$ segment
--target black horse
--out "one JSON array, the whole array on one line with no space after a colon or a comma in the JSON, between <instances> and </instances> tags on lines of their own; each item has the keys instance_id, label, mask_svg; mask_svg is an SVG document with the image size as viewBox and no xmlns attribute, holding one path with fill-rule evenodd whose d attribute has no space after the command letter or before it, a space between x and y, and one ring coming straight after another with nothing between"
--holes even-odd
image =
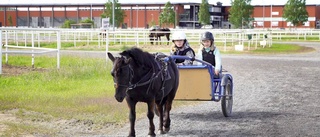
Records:
<instances>
[{"instance_id":1,"label":"black horse","mask_svg":"<svg viewBox=\"0 0 320 137\"><path fill-rule=\"evenodd\" d=\"M158 41L161 41L161 37L164 36L166 36L167 40L167 45L169 44L170 38L170 29L168 28L161 28L157 29L153 28L155 29L150 30L150 32L149 36L151 44L153 45L153 41L155 41L156 39L158 45Z\"/></svg>"},{"instance_id":2,"label":"black horse","mask_svg":"<svg viewBox=\"0 0 320 137\"><path fill-rule=\"evenodd\" d=\"M102 35L103 38L106 38L106 32L107 34L106 30L103 30L103 32L100 32L99 35Z\"/></svg>"},{"instance_id":3,"label":"black horse","mask_svg":"<svg viewBox=\"0 0 320 137\"><path fill-rule=\"evenodd\" d=\"M136 106L137 102L144 102L148 104L148 109L147 116L149 120L149 136L155 136L155 127L153 121L154 115L154 111L159 111L159 133L164 134L170 130L170 112L175 95L178 87L179 81L179 73L175 63L172 59L168 62L160 61L163 60L159 58L158 54L152 54L145 52L138 48L131 48L120 53L121 56L115 57L110 53L108 53L108 57L113 63L113 68L111 74L113 77L115 89L115 97L118 102L122 102L125 98L127 103L130 110L129 117L130 123L130 127L129 136L135 136L135 129L134 129L136 117Z\"/></svg>"}]
</instances>

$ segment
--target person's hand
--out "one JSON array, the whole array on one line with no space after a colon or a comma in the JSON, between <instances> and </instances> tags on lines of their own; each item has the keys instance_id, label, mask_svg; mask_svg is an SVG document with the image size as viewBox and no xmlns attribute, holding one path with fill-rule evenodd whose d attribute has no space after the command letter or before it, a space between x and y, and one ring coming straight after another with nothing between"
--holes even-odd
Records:
<instances>
[{"instance_id":1,"label":"person's hand","mask_svg":"<svg viewBox=\"0 0 320 137\"><path fill-rule=\"evenodd\" d=\"M215 75L219 75L219 70L215 70Z\"/></svg>"},{"instance_id":2,"label":"person's hand","mask_svg":"<svg viewBox=\"0 0 320 137\"><path fill-rule=\"evenodd\" d=\"M178 49L174 46L171 47L171 52L176 52L177 50Z\"/></svg>"}]
</instances>

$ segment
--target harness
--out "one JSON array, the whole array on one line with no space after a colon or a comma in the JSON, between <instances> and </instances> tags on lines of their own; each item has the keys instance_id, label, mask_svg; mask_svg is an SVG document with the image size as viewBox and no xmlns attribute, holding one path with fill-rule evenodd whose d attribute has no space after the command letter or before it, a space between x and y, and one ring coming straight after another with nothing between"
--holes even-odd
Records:
<instances>
[{"instance_id":1,"label":"harness","mask_svg":"<svg viewBox=\"0 0 320 137\"><path fill-rule=\"evenodd\" d=\"M121 67L123 68L128 67L129 79L129 83L130 84L126 85L115 83L118 87L119 86L127 88L127 92L129 90L131 90L137 87L142 86L149 84L152 85L153 80L157 78L158 78L159 74L165 74L163 75L162 76L162 81L163 81L161 89L164 90L164 81L166 80L167 74L167 63L158 58L158 56L156 56L155 59L161 62L161 66L156 60L157 64L157 67L161 69L156 73L155 74L156 70L155 65L152 65L152 67L145 76L140 79L139 81L134 84L132 84L132 80L134 76L134 72L130 64ZM149 79L143 82L141 81L145 79L146 79L152 72L152 74ZM150 87L151 86L149 86L148 91Z\"/></svg>"}]
</instances>

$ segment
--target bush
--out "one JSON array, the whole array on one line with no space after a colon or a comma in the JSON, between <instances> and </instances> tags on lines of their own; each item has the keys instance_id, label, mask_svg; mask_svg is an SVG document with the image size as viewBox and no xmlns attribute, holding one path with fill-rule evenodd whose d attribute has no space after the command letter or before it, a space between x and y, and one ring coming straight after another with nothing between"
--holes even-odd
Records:
<instances>
[{"instance_id":1,"label":"bush","mask_svg":"<svg viewBox=\"0 0 320 137\"><path fill-rule=\"evenodd\" d=\"M75 24L76 22L72 20L65 20L64 24L60 27L63 28L71 28L71 24Z\"/></svg>"}]
</instances>

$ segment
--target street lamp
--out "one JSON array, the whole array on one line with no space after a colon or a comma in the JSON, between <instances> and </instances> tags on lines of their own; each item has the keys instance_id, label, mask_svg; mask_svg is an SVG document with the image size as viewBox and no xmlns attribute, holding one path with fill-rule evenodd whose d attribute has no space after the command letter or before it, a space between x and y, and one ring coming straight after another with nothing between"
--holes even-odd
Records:
<instances>
[{"instance_id":1,"label":"street lamp","mask_svg":"<svg viewBox=\"0 0 320 137\"><path fill-rule=\"evenodd\" d=\"M136 17L137 15L136 20L136 28L138 28L138 16L139 18L138 13L138 5L136 5L137 9L135 10L137 10L136 15L137 13Z\"/></svg>"},{"instance_id":2,"label":"street lamp","mask_svg":"<svg viewBox=\"0 0 320 137\"><path fill-rule=\"evenodd\" d=\"M270 23L270 29L272 29L272 19L273 21L272 17L273 11L272 12L273 8L272 10L272 5L271 3L270 10L270 14L271 18Z\"/></svg>"},{"instance_id":3,"label":"street lamp","mask_svg":"<svg viewBox=\"0 0 320 137\"><path fill-rule=\"evenodd\" d=\"M114 14L115 10L114 0L113 0L112 5L112 19L113 23L112 21L113 27L113 32L115 29L115 12Z\"/></svg>"},{"instance_id":4,"label":"street lamp","mask_svg":"<svg viewBox=\"0 0 320 137\"><path fill-rule=\"evenodd\" d=\"M177 11L178 7L175 7L175 21L174 19L175 23L174 25L175 29L176 27L177 23L176 25L177 21L176 23L177 17Z\"/></svg>"},{"instance_id":5,"label":"street lamp","mask_svg":"<svg viewBox=\"0 0 320 137\"><path fill-rule=\"evenodd\" d=\"M263 28L264 30L265 17L265 5L264 0L263 1Z\"/></svg>"}]
</instances>

